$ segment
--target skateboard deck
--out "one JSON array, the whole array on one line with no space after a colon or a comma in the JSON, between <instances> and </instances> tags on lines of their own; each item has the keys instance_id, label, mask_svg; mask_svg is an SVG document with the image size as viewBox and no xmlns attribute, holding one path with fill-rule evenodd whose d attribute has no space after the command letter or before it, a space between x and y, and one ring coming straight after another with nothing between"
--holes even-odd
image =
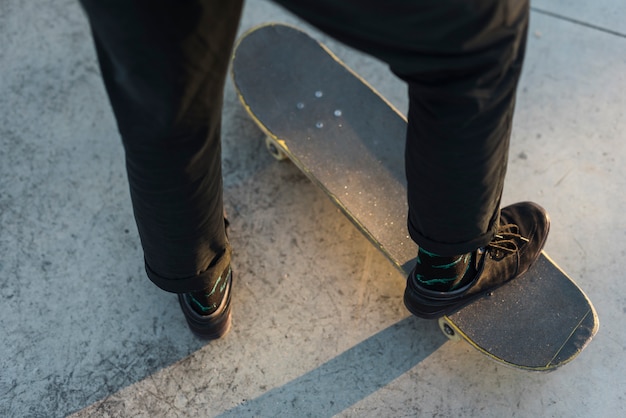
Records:
<instances>
[{"instance_id":1,"label":"skateboard deck","mask_svg":"<svg viewBox=\"0 0 626 418\"><path fill-rule=\"evenodd\" d=\"M315 184L322 189L356 226L405 276L414 266L417 248L408 235L406 225L407 204L403 154L406 130L406 118L323 45L296 28L279 24L267 24L248 31L237 43L232 59L232 77L240 100L248 113L265 134L267 148L277 159L288 158ZM441 329L450 339L464 339L479 351L498 362L522 369L547 371L569 362L586 346L598 329L597 315L589 300L574 282L543 253L536 264L523 276L497 289L438 321Z\"/></svg>"}]
</instances>

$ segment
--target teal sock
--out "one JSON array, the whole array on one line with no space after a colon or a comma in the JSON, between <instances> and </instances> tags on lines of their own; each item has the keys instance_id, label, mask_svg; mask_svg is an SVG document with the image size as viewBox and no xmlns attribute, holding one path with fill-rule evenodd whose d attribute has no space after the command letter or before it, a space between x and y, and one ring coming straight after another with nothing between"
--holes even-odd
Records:
<instances>
[{"instance_id":1,"label":"teal sock","mask_svg":"<svg viewBox=\"0 0 626 418\"><path fill-rule=\"evenodd\" d=\"M199 291L191 292L189 296L192 308L200 315L209 315L215 311L219 306L221 302L228 283L229 276L231 273L229 267L216 281L213 285L206 289Z\"/></svg>"},{"instance_id":2,"label":"teal sock","mask_svg":"<svg viewBox=\"0 0 626 418\"><path fill-rule=\"evenodd\" d=\"M418 250L417 263L415 270L415 277L421 286L430 290L441 291L450 291L458 288L469 281L476 273L472 263L473 257L473 253L451 256L442 256L432 253L421 248Z\"/></svg>"}]
</instances>

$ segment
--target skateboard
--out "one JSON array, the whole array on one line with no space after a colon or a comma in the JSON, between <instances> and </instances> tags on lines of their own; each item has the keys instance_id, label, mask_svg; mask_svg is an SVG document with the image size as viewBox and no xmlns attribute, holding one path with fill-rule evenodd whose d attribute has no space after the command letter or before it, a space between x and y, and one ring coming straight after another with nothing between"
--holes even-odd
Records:
<instances>
[{"instance_id":1,"label":"skateboard","mask_svg":"<svg viewBox=\"0 0 626 418\"><path fill-rule=\"evenodd\" d=\"M358 229L406 276L414 266L417 248L407 233L406 222L407 206L403 151L406 131L406 118L367 83L337 58L328 48L297 28L280 24L267 24L247 31L237 42L232 59L232 77L239 98L247 112L265 134L267 150L277 159L289 159L315 184L324 191ZM533 267L523 276L500 287L439 320L441 331L452 340L464 340L493 360L519 369L548 371L567 363L579 354L597 332L598 320L595 310L586 295L544 252Z\"/></svg>"}]
</instances>

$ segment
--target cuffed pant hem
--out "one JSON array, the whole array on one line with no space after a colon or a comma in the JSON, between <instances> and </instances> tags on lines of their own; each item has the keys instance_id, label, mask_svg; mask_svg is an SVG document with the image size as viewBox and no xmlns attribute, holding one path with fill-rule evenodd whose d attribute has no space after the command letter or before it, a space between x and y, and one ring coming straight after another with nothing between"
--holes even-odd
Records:
<instances>
[{"instance_id":1,"label":"cuffed pant hem","mask_svg":"<svg viewBox=\"0 0 626 418\"><path fill-rule=\"evenodd\" d=\"M223 254L218 257L211 265L208 269L196 275L184 278L177 278L175 279L163 277L150 268L146 261L145 268L148 278L157 286L163 290L174 293L188 293L194 291L199 291L212 286L215 282L224 272L230 264L232 251L229 245L225 250Z\"/></svg>"},{"instance_id":2,"label":"cuffed pant hem","mask_svg":"<svg viewBox=\"0 0 626 418\"><path fill-rule=\"evenodd\" d=\"M422 235L409 223L409 233L412 239L419 247L436 254L443 256L451 256L469 253L486 246L492 241L495 234L496 234L499 222L499 216L497 216L495 221L487 232L467 241L455 243L446 243L432 240Z\"/></svg>"}]
</instances>

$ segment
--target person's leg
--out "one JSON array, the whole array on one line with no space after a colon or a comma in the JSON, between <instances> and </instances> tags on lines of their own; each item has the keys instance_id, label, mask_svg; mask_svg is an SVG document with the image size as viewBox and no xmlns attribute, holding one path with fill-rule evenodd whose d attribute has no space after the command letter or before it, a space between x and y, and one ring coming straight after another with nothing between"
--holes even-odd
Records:
<instances>
[{"instance_id":1,"label":"person's leg","mask_svg":"<svg viewBox=\"0 0 626 418\"><path fill-rule=\"evenodd\" d=\"M181 294L196 292L206 311L195 309L200 313L218 313L206 324L208 336L218 336L226 331L230 316L229 294L230 288L230 248L225 232L222 193L220 127L223 89L229 60L241 10L241 1L131 0L106 1L82 0L90 22L104 82L115 114L126 152L126 164L134 213L144 253L147 274L154 283L164 290ZM184 310L195 301L186 297L180 300ZM204 289L215 289L211 296L203 299ZM197 323L195 331L204 332ZM185 312L188 320L193 311Z\"/></svg>"},{"instance_id":2,"label":"person's leg","mask_svg":"<svg viewBox=\"0 0 626 418\"><path fill-rule=\"evenodd\" d=\"M485 267L485 256L476 252L478 248L491 246L500 228L500 203L506 170L509 142L516 90L523 60L528 18L528 1L484 0L480 1L438 0L380 2L357 0L343 2L278 0L283 5L336 38L386 62L394 72L408 83L410 99L406 150L409 210L408 223L410 235L419 246L418 267L410 276L407 291L411 294L413 285L435 291L466 291L469 284L475 287L477 274L494 269ZM517 225L513 244L517 250L506 261L516 265L506 277L498 277L499 281L516 277L533 262L546 239L548 220L542 209L534 205L507 211L506 220ZM414 314L425 316L440 315L439 305L436 312L421 312L422 306L410 306L410 301L407 305Z\"/></svg>"},{"instance_id":3,"label":"person's leg","mask_svg":"<svg viewBox=\"0 0 626 418\"><path fill-rule=\"evenodd\" d=\"M359 0L340 2L322 1L277 0L284 6L338 39L388 63L393 71L408 83L410 101L406 153L406 172L409 185L409 230L413 239L420 245L444 255L460 254L488 244L497 228L499 204L505 175L511 122L517 81L522 61L527 20L527 2L494 0L478 1L437 0L415 1L394 0L386 2Z\"/></svg>"}]
</instances>

